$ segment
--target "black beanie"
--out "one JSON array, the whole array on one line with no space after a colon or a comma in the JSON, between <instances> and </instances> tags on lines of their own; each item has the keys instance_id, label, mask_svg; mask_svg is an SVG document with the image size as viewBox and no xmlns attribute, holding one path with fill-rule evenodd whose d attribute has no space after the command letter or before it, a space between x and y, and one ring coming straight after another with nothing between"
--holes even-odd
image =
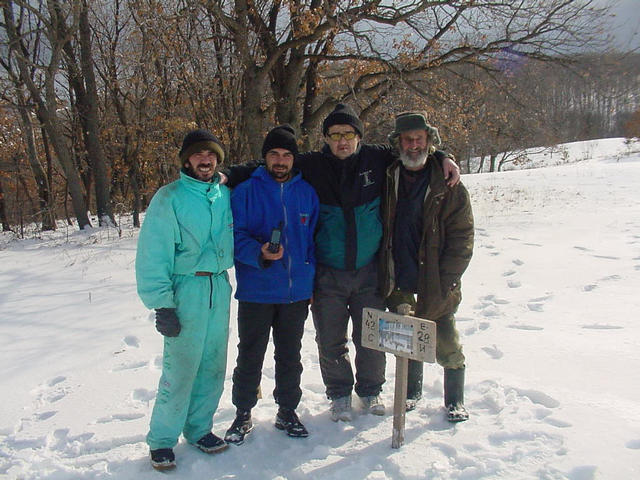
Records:
<instances>
[{"instance_id":1,"label":"black beanie","mask_svg":"<svg viewBox=\"0 0 640 480\"><path fill-rule=\"evenodd\" d=\"M323 122L323 135L326 135L329 128L334 125L343 124L352 126L361 138L363 135L363 125L361 121L350 106L345 104L339 103L329 115L325 119Z\"/></svg>"},{"instance_id":2,"label":"black beanie","mask_svg":"<svg viewBox=\"0 0 640 480\"><path fill-rule=\"evenodd\" d=\"M207 130L201 129L196 129L187 133L183 140L182 146L179 155L182 165L188 160L191 155L200 151L209 150L217 154L217 163L219 164L223 162L224 158L224 153L221 142L213 134Z\"/></svg>"},{"instance_id":3,"label":"black beanie","mask_svg":"<svg viewBox=\"0 0 640 480\"><path fill-rule=\"evenodd\" d=\"M289 124L284 124L274 128L267 134L262 147L262 157L264 158L269 150L276 148L280 148L291 151L296 156L298 152L297 142L294 129Z\"/></svg>"}]
</instances>

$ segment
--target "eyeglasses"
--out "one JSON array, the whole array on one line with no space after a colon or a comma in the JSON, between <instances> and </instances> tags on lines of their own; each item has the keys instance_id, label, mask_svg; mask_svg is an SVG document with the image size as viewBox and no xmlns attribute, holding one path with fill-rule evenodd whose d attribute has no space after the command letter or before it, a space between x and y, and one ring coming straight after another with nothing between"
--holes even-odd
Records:
<instances>
[{"instance_id":1,"label":"eyeglasses","mask_svg":"<svg viewBox=\"0 0 640 480\"><path fill-rule=\"evenodd\" d=\"M338 133L338 132L327 134L327 137L334 141L338 141L343 138L346 140L352 140L357 136L356 132L352 131L344 133Z\"/></svg>"}]
</instances>

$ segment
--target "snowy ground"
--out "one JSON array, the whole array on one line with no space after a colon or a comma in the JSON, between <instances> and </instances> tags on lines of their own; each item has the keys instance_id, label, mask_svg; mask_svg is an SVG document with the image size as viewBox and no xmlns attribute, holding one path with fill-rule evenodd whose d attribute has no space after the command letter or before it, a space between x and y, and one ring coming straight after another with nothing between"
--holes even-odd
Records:
<instances>
[{"instance_id":1,"label":"snowy ground","mask_svg":"<svg viewBox=\"0 0 640 480\"><path fill-rule=\"evenodd\" d=\"M165 476L178 479L473 479L481 478L590 480L640 478L640 155L631 151L618 139L567 146L573 162L562 166L468 176L462 179L471 192L477 225L475 255L463 281L464 299L457 316L468 364L466 398L471 420L454 426L445 421L442 406L442 370L436 365L425 366L424 399L416 411L407 414L405 446L391 449L394 358L389 355L384 396L389 412L384 418L357 413L352 424L332 423L318 366L312 321L308 320L303 348L303 398L298 412L311 433L308 439L290 439L272 426L276 409L271 396L274 374L271 351L265 364L263 387L265 395L254 411L256 428L243 446L232 448L220 455L208 456L182 442L175 448L179 468ZM152 471L144 438L160 372L161 338L135 293L134 268L136 232L125 224L121 239L114 230L95 229L87 233L61 231L28 240L15 240L5 233L0 238L0 351L2 406L0 410L0 479L158 479L162 474ZM233 301L226 389L214 419L215 433L222 434L234 417L230 399L230 376L236 356L235 301Z\"/></svg>"}]
</instances>

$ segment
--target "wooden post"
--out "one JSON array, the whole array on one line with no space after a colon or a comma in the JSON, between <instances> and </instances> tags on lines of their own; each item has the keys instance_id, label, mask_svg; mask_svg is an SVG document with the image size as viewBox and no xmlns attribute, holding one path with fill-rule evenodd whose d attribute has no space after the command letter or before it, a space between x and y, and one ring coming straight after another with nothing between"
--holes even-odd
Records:
<instances>
[{"instance_id":1,"label":"wooden post","mask_svg":"<svg viewBox=\"0 0 640 480\"><path fill-rule=\"evenodd\" d=\"M396 449L401 447L404 442L406 404L406 400L408 376L408 358L396 355L396 375L395 382L394 405L394 412L392 442L392 448Z\"/></svg>"},{"instance_id":2,"label":"wooden post","mask_svg":"<svg viewBox=\"0 0 640 480\"><path fill-rule=\"evenodd\" d=\"M436 358L436 325L433 321L365 307L363 311L363 318L361 342L365 347L394 354L396 358L396 371L394 401L394 414L392 438L392 448L400 448L404 442L407 385L408 381L408 360L412 359L421 362L434 363Z\"/></svg>"}]
</instances>

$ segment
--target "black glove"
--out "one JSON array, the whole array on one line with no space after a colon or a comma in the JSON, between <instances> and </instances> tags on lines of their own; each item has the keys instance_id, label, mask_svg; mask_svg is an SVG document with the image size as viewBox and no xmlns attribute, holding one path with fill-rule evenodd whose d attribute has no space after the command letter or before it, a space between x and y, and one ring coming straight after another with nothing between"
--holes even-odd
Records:
<instances>
[{"instance_id":1,"label":"black glove","mask_svg":"<svg viewBox=\"0 0 640 480\"><path fill-rule=\"evenodd\" d=\"M174 337L178 336L181 330L181 326L178 317L177 317L175 308L160 308L156 310L156 329L163 335L169 337Z\"/></svg>"}]
</instances>

